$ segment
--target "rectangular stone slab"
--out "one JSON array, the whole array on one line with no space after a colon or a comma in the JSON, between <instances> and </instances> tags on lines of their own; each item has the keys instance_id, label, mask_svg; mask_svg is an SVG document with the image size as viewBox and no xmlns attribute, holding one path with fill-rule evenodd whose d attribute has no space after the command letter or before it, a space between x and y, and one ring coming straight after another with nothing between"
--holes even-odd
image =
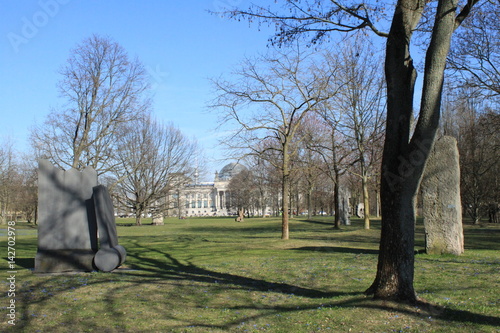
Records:
<instances>
[{"instance_id":1,"label":"rectangular stone slab","mask_svg":"<svg viewBox=\"0 0 500 333\"><path fill-rule=\"evenodd\" d=\"M61 271L56 267L69 266L74 262L74 270L79 271L82 266L81 262L85 262L84 267L88 268L88 254L97 251L97 229L93 212L92 188L97 185L97 172L91 168L80 171L73 169L66 171L56 168L47 160L40 160L38 174L38 202L39 212L38 235L38 251L35 260L35 272L42 271L47 272L48 267L54 267L54 272ZM54 258L62 258L65 264L57 265ZM74 255L69 254L72 250ZM80 261L79 256L83 256Z\"/></svg>"}]
</instances>

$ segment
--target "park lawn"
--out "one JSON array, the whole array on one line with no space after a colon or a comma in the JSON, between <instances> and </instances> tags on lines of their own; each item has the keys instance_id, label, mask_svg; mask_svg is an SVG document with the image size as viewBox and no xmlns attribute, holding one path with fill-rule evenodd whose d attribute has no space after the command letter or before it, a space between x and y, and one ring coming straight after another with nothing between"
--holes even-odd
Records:
<instances>
[{"instance_id":1,"label":"park lawn","mask_svg":"<svg viewBox=\"0 0 500 333\"><path fill-rule=\"evenodd\" d=\"M465 226L466 253L460 257L417 254L415 265L415 289L423 302L414 306L373 300L363 294L375 277L380 221L373 221L371 230L364 230L362 221L354 220L353 225L334 230L331 218L323 217L311 220L293 219L290 225L290 241L280 240L280 220L276 218L252 218L240 223L228 218L165 219L165 226L134 226L126 220L118 220L119 243L127 249L127 259L123 267L111 273L36 274L32 272L36 250L36 229L23 223L16 224L16 326L7 324L8 286L5 277L1 292L0 307L4 313L0 331L27 332L324 332L500 332L500 225ZM424 246L422 225L417 225L416 251L422 250ZM6 235L3 229L0 247L7 258ZM0 274L7 276L7 267L5 259Z\"/></svg>"}]
</instances>

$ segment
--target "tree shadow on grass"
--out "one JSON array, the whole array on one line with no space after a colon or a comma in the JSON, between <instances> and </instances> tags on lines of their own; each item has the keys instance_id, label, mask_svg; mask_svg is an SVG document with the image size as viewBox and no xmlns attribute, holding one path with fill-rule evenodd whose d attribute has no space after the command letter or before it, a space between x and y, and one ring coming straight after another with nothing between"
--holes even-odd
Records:
<instances>
[{"instance_id":1,"label":"tree shadow on grass","mask_svg":"<svg viewBox=\"0 0 500 333\"><path fill-rule=\"evenodd\" d=\"M167 253L154 249L142 246L143 250L155 252L166 260L139 257L139 255L132 255L144 265L134 266L139 270L150 272L157 278L188 280L205 283L220 284L248 290L264 292L274 292L293 295L313 299L321 299L324 307L335 307L354 308L358 307L391 311L398 311L411 316L420 317L430 315L435 316L442 320L464 323L483 324L495 326L500 326L500 318L478 314L465 310L456 310L438 306L422 301L416 304L406 305L378 300L373 300L365 296L360 292L329 292L283 283L278 283L232 274L213 271L196 266L189 262L183 263ZM317 309L317 305L308 305L299 307L293 306L257 306L250 304L246 306L226 306L232 309L251 309L268 310L270 311L245 320L256 319L273 314ZM334 247L325 247L324 250L329 251L359 254L364 253L375 254L379 252L374 250ZM233 328L242 321L238 319L233 322L229 322L218 328L225 329ZM318 247L305 247L291 250L318 251ZM335 302L328 302L328 300L339 296L343 299ZM196 326L203 326L203 323L192 323Z\"/></svg>"},{"instance_id":2,"label":"tree shadow on grass","mask_svg":"<svg viewBox=\"0 0 500 333\"><path fill-rule=\"evenodd\" d=\"M137 272L132 271L127 274L133 275L137 274L144 278L143 272L152 273L155 278L162 277L168 279L173 279L188 280L205 283L214 283L230 285L245 289L266 292L275 292L311 298L329 298L339 296L355 295L359 293L333 292L327 292L293 285L279 282L270 282L260 279L209 270L194 265L190 262L183 263L178 260L169 254L156 249L139 246L149 253L154 252L161 255L160 257L167 260L163 260L132 254L127 255L133 257L142 264L130 266Z\"/></svg>"},{"instance_id":3,"label":"tree shadow on grass","mask_svg":"<svg viewBox=\"0 0 500 333\"><path fill-rule=\"evenodd\" d=\"M332 218L332 221L323 221L311 219L301 220L296 220L299 222L314 224L322 225L327 226L335 226L335 222L333 220L334 217L330 217Z\"/></svg>"},{"instance_id":4,"label":"tree shadow on grass","mask_svg":"<svg viewBox=\"0 0 500 333\"><path fill-rule=\"evenodd\" d=\"M305 247L292 248L288 250L304 251L323 252L340 253L363 254L377 254L380 252L377 250L362 248L341 247L325 246L307 246Z\"/></svg>"},{"instance_id":5,"label":"tree shadow on grass","mask_svg":"<svg viewBox=\"0 0 500 333\"><path fill-rule=\"evenodd\" d=\"M248 310L249 316L221 319L217 323L194 316L189 318L179 316L173 311L169 310L169 298L165 296L165 301L155 302L156 307L148 306L148 314L171 318L175 323L165 328L166 330L181 329L191 326L193 327L234 331L242 322L267 318L281 314L288 314L317 309L321 307L352 309L359 308L388 311L395 311L417 318L425 318L431 316L440 320L453 322L500 326L500 318L479 314L464 310L458 310L435 306L424 302L414 305L406 305L369 299L360 292L355 293L338 291L331 292L280 282L272 282L252 277L220 272L196 266L189 260L179 260L169 253L134 242L128 254L138 264L130 264L130 270L124 270L119 273L105 273L94 275L83 273L80 277L86 277L78 285L68 284L53 294L49 290L33 300L30 293L34 290L42 291L52 285L58 285L63 277L59 276L49 276L33 285L22 296L20 311L23 315L23 320L17 328L32 329L35 323L30 324L33 313L32 306L39 307L49 303L50 299L57 293L71 293L80 288L86 288L91 285L98 285L105 295L102 299L104 309L111 314L114 325L118 328L126 318L120 306L120 292L126 290L130 291L125 295L135 295L141 297L138 290L144 290L145 285L155 286L149 291L161 293L161 286L167 284L184 292L189 292L190 288L184 289L191 281L218 288L240 290L244 292L253 291L265 293L269 292L297 296L292 303L284 301L275 305L258 303L250 297L242 302L220 304L216 302L212 306L217 310L229 309L234 311ZM365 249L326 247L326 250L342 251L350 253L366 253ZM85 328L98 331L104 328L97 317L95 322L87 320ZM77 322L81 321L79 312L75 311L71 314ZM318 250L314 247L297 248L302 251ZM202 303L196 303L191 307L202 309ZM60 323L53 323L54 331L58 331ZM110 328L110 331L126 331L116 328ZM116 280L121 280L125 283L115 285ZM44 327L44 331L49 331L50 327Z\"/></svg>"},{"instance_id":6,"label":"tree shadow on grass","mask_svg":"<svg viewBox=\"0 0 500 333\"><path fill-rule=\"evenodd\" d=\"M35 263L35 259L33 258L16 258L16 265L22 267L26 269L34 269Z\"/></svg>"}]
</instances>

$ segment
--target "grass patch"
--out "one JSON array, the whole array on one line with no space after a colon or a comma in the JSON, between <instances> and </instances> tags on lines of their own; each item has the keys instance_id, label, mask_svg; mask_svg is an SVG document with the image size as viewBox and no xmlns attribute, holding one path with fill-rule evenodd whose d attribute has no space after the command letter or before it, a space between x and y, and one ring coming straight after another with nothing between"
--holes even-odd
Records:
<instances>
[{"instance_id":1,"label":"grass patch","mask_svg":"<svg viewBox=\"0 0 500 333\"><path fill-rule=\"evenodd\" d=\"M500 276L500 225L465 226L466 253L462 256L437 256L417 254L415 265L415 286L418 296L426 302L418 306L404 305L372 300L362 294L374 278L376 269L380 222L373 221L371 230L364 230L362 221L354 220L353 225L335 231L331 218L321 217L313 220L295 219L290 224L290 241L280 241L280 220L276 218L260 219L247 219L241 224L230 218L165 219L165 226L131 226L128 220L118 220L119 243L126 248L128 257L124 267L112 273L99 272L57 275L32 274L36 249L36 227L21 223L17 223L16 252L16 326L10 328L4 315L0 331L41 332L315 332L321 331L340 332L500 332L499 304ZM8 286L4 278L0 307L6 313L9 300L7 293ZM424 249L423 228L417 225L416 250ZM6 258L6 234L0 230L0 244ZM8 270L4 261L0 273L5 277Z\"/></svg>"}]
</instances>

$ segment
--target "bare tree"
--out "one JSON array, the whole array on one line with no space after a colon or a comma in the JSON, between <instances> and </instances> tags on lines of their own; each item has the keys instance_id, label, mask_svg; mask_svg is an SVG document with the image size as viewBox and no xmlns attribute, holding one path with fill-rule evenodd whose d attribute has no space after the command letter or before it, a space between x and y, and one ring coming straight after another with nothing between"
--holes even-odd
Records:
<instances>
[{"instance_id":1,"label":"bare tree","mask_svg":"<svg viewBox=\"0 0 500 333\"><path fill-rule=\"evenodd\" d=\"M7 140L0 145L0 224L4 224L7 222L8 214L14 207L14 201L17 177L18 176L16 171L17 167L12 143Z\"/></svg>"},{"instance_id":2,"label":"bare tree","mask_svg":"<svg viewBox=\"0 0 500 333\"><path fill-rule=\"evenodd\" d=\"M443 119L443 134L454 136L457 140L460 154L461 195L464 213L468 215L476 225L485 216L495 212L494 207L500 203L498 192L500 153L500 118L498 109L492 107L491 101L486 101L481 93L474 87L465 87L463 88L455 89L456 93L450 92L450 99L446 101Z\"/></svg>"},{"instance_id":3,"label":"bare tree","mask_svg":"<svg viewBox=\"0 0 500 333\"><path fill-rule=\"evenodd\" d=\"M196 144L187 138L177 129L170 125L164 125L146 116L145 119L131 123L124 130L124 134L119 140L120 149L115 153L119 163L119 168L115 168L114 175L118 179L116 190L121 204L133 210L136 217L136 224L140 225L143 214L153 211L160 214L171 204L167 199L171 191L175 190L179 186L178 182L181 182L194 171L192 167L193 158L197 152Z\"/></svg>"},{"instance_id":4,"label":"bare tree","mask_svg":"<svg viewBox=\"0 0 500 333\"><path fill-rule=\"evenodd\" d=\"M27 221L27 222L37 224L38 195L38 186L37 184L38 176L37 172L38 166L33 163L37 160L29 156L25 156L18 166L18 182L16 188L16 195L15 206L17 211L22 212Z\"/></svg>"},{"instance_id":5,"label":"bare tree","mask_svg":"<svg viewBox=\"0 0 500 333\"><path fill-rule=\"evenodd\" d=\"M279 188L282 186L277 186L273 180L275 179L274 175L276 170L268 161L257 155L253 155L248 157L247 161L250 166L250 170L252 173L253 181L256 191L256 209L260 212L262 217L266 217L267 209L274 209L273 203L277 200L272 200L277 197L275 193L279 192L273 188L275 187Z\"/></svg>"},{"instance_id":6,"label":"bare tree","mask_svg":"<svg viewBox=\"0 0 500 333\"><path fill-rule=\"evenodd\" d=\"M304 117L331 96L329 86L333 76L332 71L325 76L321 74L327 71L319 69L322 61L314 62L313 54L306 54L298 50L292 53L280 53L276 56L264 56L256 61L246 60L239 71L233 74L238 78L232 83L221 79L213 81L219 95L212 106L220 112L221 118L221 123L233 126L232 135L223 141L239 152L260 155L265 159L265 151L274 151L273 158L267 160L280 170L282 178L282 239L289 239L289 226L288 228L291 161L298 149L293 144L293 140Z\"/></svg>"},{"instance_id":7,"label":"bare tree","mask_svg":"<svg viewBox=\"0 0 500 333\"><path fill-rule=\"evenodd\" d=\"M353 149L348 145L348 141L345 135L339 130L343 115L327 103L325 106L317 110L323 120L323 124L316 127L314 133L316 137L313 144L308 148L317 152L321 157L322 163L318 164L322 172L334 185L334 207L335 215L334 220L335 228L339 230L341 223L340 211L341 193L341 180L343 176L347 171L353 162L352 153Z\"/></svg>"},{"instance_id":8,"label":"bare tree","mask_svg":"<svg viewBox=\"0 0 500 333\"><path fill-rule=\"evenodd\" d=\"M305 205L307 209L309 220L312 216L313 212L313 195L318 183L321 179L321 175L324 171L323 154L324 143L327 129L321 117L316 113L310 113L305 119L298 132L298 153L295 162L301 183L301 187L305 198Z\"/></svg>"},{"instance_id":9,"label":"bare tree","mask_svg":"<svg viewBox=\"0 0 500 333\"><path fill-rule=\"evenodd\" d=\"M454 82L456 86L468 87L477 90L481 90L484 97L500 99L500 22L499 18L500 4L498 1L486 1L483 5L480 11L472 13L472 19L464 22L464 33L455 35L454 40L455 42L448 56L450 72L454 73L455 78Z\"/></svg>"},{"instance_id":10,"label":"bare tree","mask_svg":"<svg viewBox=\"0 0 500 333\"><path fill-rule=\"evenodd\" d=\"M31 134L34 147L44 156L60 167L82 169L87 166L92 166L100 175L114 166L114 144L117 140L118 130L121 124L135 119L149 107L149 100L144 96L148 86L147 73L139 60L130 60L124 48L109 38L93 35L82 42L72 51L67 64L61 71L62 78L59 84L60 95L67 101L62 110L52 110L44 124L33 129Z\"/></svg>"},{"instance_id":11,"label":"bare tree","mask_svg":"<svg viewBox=\"0 0 500 333\"><path fill-rule=\"evenodd\" d=\"M343 115L343 120L339 125L339 129L349 141L349 146L353 147L354 161L358 168L350 168L349 171L361 179L362 193L364 208L364 221L365 229L370 229L370 205L369 186L370 178L376 173L375 168L380 160L385 121L384 115L385 105L385 88L380 64L381 60L370 43L363 37L356 44L350 43L345 43L342 52L339 71L344 83L338 92L336 98L331 101L331 108Z\"/></svg>"},{"instance_id":12,"label":"bare tree","mask_svg":"<svg viewBox=\"0 0 500 333\"><path fill-rule=\"evenodd\" d=\"M378 298L415 302L417 298L413 287L414 273L414 246L415 200L426 162L434 142L438 127L445 65L453 34L469 14L478 0L467 0L460 10L458 0L439 0L435 3L421 0L399 0L395 3L392 18L387 16L384 4L369 4L355 0L346 2L314 0L283 0L283 10L273 10L269 7L252 6L249 10L232 9L226 13L229 17L255 19L270 22L278 28L273 41L281 44L305 35L313 44L321 41L332 32L344 33L364 29L387 39L385 57L385 71L387 86L387 122L382 163L381 193L382 227L378 265L375 280L366 292ZM411 127L413 120L415 84L417 73L413 63L411 48L415 29L423 18L424 9L428 10L431 34L426 49L423 84L418 121L412 134ZM390 26L389 31L384 33L384 23Z\"/></svg>"},{"instance_id":13,"label":"bare tree","mask_svg":"<svg viewBox=\"0 0 500 333\"><path fill-rule=\"evenodd\" d=\"M258 192L253 173L249 170L241 170L239 173L232 177L228 185L229 196L230 196L229 202L230 208L236 209L238 216L237 221L242 223L246 211L248 215L254 210L258 196Z\"/></svg>"}]
</instances>

